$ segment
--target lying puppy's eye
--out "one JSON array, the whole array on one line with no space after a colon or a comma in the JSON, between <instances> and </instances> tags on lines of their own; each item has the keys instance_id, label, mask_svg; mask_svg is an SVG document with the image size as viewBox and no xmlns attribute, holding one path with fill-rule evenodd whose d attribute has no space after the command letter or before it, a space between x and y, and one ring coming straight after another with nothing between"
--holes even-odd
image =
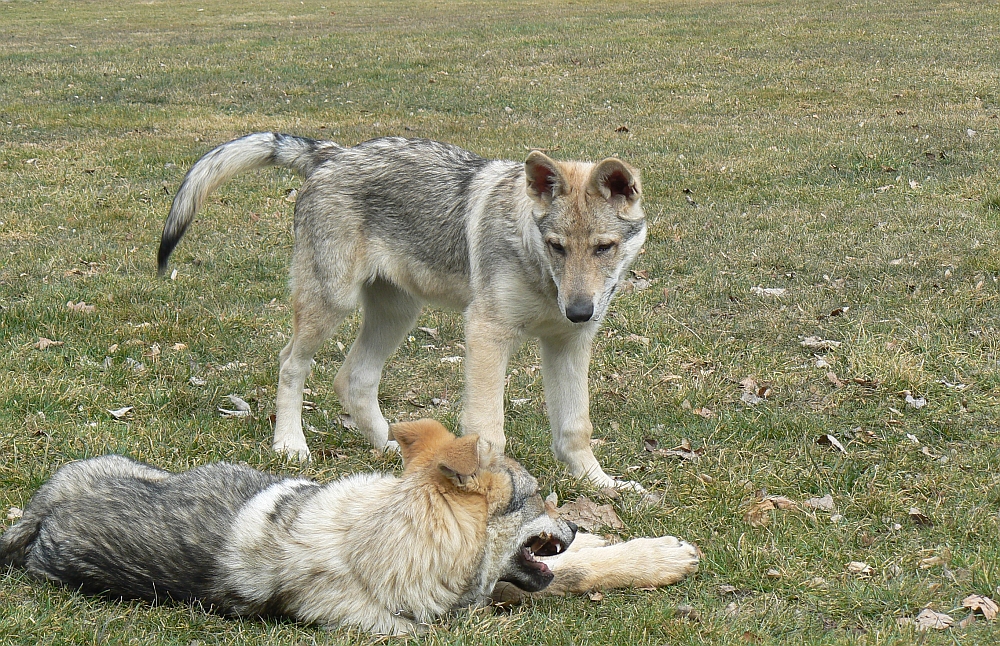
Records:
<instances>
[{"instance_id":1,"label":"lying puppy's eye","mask_svg":"<svg viewBox=\"0 0 1000 646\"><path fill-rule=\"evenodd\" d=\"M607 254L614 250L616 244L612 243L605 243L597 246L594 252L596 256L602 256Z\"/></svg>"},{"instance_id":2,"label":"lying puppy's eye","mask_svg":"<svg viewBox=\"0 0 1000 646\"><path fill-rule=\"evenodd\" d=\"M548 245L551 250L555 253L559 255L565 255L566 251L563 245L555 241L548 241Z\"/></svg>"}]
</instances>

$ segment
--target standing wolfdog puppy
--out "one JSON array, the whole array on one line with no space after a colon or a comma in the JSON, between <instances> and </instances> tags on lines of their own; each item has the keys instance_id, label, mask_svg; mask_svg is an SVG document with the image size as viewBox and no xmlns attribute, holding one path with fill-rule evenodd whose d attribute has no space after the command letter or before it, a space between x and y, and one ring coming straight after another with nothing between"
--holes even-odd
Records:
<instances>
[{"instance_id":1,"label":"standing wolfdog puppy","mask_svg":"<svg viewBox=\"0 0 1000 646\"><path fill-rule=\"evenodd\" d=\"M604 472L592 452L587 375L592 341L620 282L647 237L639 172L616 158L597 163L559 162L535 151L522 163L484 159L451 145L421 139L381 138L350 147L281 134L257 133L224 144L207 153L186 174L164 227L158 257L160 272L209 192L238 173L273 164L294 170L306 177L295 206L295 241L291 267L293 337L281 352L274 449L305 460L310 455L301 427L302 391L314 354L348 314L360 305L365 315L359 333L333 383L341 403L373 445L380 449L388 444L388 425L378 406L378 387L384 363L406 335L425 303L463 310L467 337L462 432L477 434L501 452L505 448L503 395L507 362L525 334L540 339L543 380L556 455L576 477L586 477L599 487L617 483Z\"/></svg>"},{"instance_id":2,"label":"standing wolfdog puppy","mask_svg":"<svg viewBox=\"0 0 1000 646\"><path fill-rule=\"evenodd\" d=\"M423 420L393 426L404 460L404 475L359 474L322 486L308 480L275 477L244 466L218 463L174 474L114 454L72 463L59 470L33 497L19 522L0 537L0 564L24 566L30 574L90 593L130 599L196 601L217 612L238 616L285 616L308 623L353 625L378 633L404 633L449 611L483 602L500 578L528 591L542 590L555 576L537 557L561 554L574 538L575 526L547 515L534 478L518 463L495 453L474 435L457 438L435 421Z\"/></svg>"}]
</instances>

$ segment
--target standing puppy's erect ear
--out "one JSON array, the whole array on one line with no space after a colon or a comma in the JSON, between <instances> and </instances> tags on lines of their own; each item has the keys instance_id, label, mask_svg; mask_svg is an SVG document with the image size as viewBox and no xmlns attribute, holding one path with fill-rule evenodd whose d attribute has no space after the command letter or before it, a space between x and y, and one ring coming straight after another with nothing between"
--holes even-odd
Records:
<instances>
[{"instance_id":1,"label":"standing puppy's erect ear","mask_svg":"<svg viewBox=\"0 0 1000 646\"><path fill-rule=\"evenodd\" d=\"M438 468L441 473L455 484L459 486L464 485L469 477L475 474L478 469L480 463L478 445L479 435L472 434L457 438L442 450L439 456Z\"/></svg>"},{"instance_id":2,"label":"standing puppy's erect ear","mask_svg":"<svg viewBox=\"0 0 1000 646\"><path fill-rule=\"evenodd\" d=\"M550 204L555 197L565 192L565 182L556 162L539 151L531 151L525 163L525 170L527 189L527 194L534 200L546 206Z\"/></svg>"},{"instance_id":3,"label":"standing puppy's erect ear","mask_svg":"<svg viewBox=\"0 0 1000 646\"><path fill-rule=\"evenodd\" d=\"M590 183L591 189L612 203L617 201L627 208L638 202L641 197L641 182L638 170L631 167L618 159L608 158L596 165L591 174Z\"/></svg>"}]
</instances>

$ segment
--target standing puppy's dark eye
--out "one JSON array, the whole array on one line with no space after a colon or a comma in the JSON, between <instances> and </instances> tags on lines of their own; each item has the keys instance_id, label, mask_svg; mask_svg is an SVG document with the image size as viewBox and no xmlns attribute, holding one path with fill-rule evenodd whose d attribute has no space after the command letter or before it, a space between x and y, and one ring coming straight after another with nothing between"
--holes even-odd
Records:
<instances>
[{"instance_id":1,"label":"standing puppy's dark eye","mask_svg":"<svg viewBox=\"0 0 1000 646\"><path fill-rule=\"evenodd\" d=\"M563 245L555 241L548 241L548 245L551 250L555 253L559 255L565 255L566 251Z\"/></svg>"},{"instance_id":2,"label":"standing puppy's dark eye","mask_svg":"<svg viewBox=\"0 0 1000 646\"><path fill-rule=\"evenodd\" d=\"M597 246L594 252L596 256L602 256L609 253L613 251L615 247L615 243L605 243Z\"/></svg>"}]
</instances>

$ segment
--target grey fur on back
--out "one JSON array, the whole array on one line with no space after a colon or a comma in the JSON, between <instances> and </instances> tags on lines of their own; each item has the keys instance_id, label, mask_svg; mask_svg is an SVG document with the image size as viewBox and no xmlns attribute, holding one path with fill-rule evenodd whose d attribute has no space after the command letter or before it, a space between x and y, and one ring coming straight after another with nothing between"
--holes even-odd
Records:
<instances>
[{"instance_id":1,"label":"grey fur on back","mask_svg":"<svg viewBox=\"0 0 1000 646\"><path fill-rule=\"evenodd\" d=\"M231 521L250 498L282 479L244 466L220 463L199 467L175 475L114 454L72 463L59 470L34 496L20 521L0 537L0 562L23 567L34 577L54 581L90 594L105 594L117 598L137 598L151 601L200 599L206 607L213 606L225 614L228 601L213 590L219 553L230 530Z\"/></svg>"},{"instance_id":2,"label":"grey fur on back","mask_svg":"<svg viewBox=\"0 0 1000 646\"><path fill-rule=\"evenodd\" d=\"M299 199L321 201L323 208L304 208L311 205L297 204L295 226L307 228L309 239L322 239L323 229L351 224L327 217L321 222L310 220L311 214L362 213L376 225L369 228L383 239L407 244L407 251L430 266L443 263L450 272L467 279L469 270L465 215L476 175L490 164L502 164L513 176L524 173L521 163L489 161L457 146L424 139L381 137L347 148L328 142L278 133L255 133L220 145L205 155L189 170L176 195L162 233L158 256L158 270L162 275L173 250L209 194L237 174L265 166L280 166L294 171L306 178ZM413 233L434 233L424 239L415 239Z\"/></svg>"}]
</instances>

